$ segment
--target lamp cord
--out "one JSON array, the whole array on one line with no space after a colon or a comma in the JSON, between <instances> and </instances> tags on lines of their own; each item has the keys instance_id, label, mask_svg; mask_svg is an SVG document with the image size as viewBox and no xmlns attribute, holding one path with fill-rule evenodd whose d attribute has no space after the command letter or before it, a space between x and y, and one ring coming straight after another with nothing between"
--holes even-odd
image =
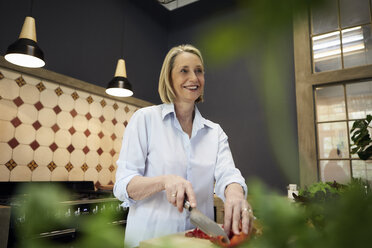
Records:
<instances>
[{"instance_id":1,"label":"lamp cord","mask_svg":"<svg viewBox=\"0 0 372 248\"><path fill-rule=\"evenodd\" d=\"M33 0L30 0L30 17L33 17Z\"/></svg>"},{"instance_id":2,"label":"lamp cord","mask_svg":"<svg viewBox=\"0 0 372 248\"><path fill-rule=\"evenodd\" d=\"M124 0L123 3L123 19L122 17L123 26L121 32L121 55L123 59L124 57L124 39L125 23L125 12L124 14L125 8L125 3L126 1Z\"/></svg>"}]
</instances>

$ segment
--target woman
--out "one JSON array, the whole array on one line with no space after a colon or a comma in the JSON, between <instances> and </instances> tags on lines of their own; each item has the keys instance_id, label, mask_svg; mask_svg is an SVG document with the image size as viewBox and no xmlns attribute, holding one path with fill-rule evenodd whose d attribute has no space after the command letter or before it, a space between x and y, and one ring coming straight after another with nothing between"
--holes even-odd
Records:
<instances>
[{"instance_id":1,"label":"woman","mask_svg":"<svg viewBox=\"0 0 372 248\"><path fill-rule=\"evenodd\" d=\"M247 188L244 179L235 167L226 136L220 126L202 117L195 104L203 101L204 79L204 68L203 61L200 51L191 45L183 45L172 48L167 54L162 67L159 82L159 94L164 104L143 108L135 112L126 129L119 158L114 193L118 199L124 201L124 206L130 206L127 221L125 243L130 246L138 246L140 241L164 235L184 231L195 227L190 223L188 211L183 211L183 203L186 196L192 207L196 207L210 218L214 217L213 198L214 191L225 203L224 229L228 234L232 228L234 233L239 233L240 220L242 224L242 231L246 233L250 232L252 214L246 198Z\"/></svg>"}]
</instances>

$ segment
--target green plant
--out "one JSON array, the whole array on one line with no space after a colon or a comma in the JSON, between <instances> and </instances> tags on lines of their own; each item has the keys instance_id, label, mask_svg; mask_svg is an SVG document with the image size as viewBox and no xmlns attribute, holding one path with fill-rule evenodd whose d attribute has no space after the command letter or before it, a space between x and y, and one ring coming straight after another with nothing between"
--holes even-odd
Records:
<instances>
[{"instance_id":1,"label":"green plant","mask_svg":"<svg viewBox=\"0 0 372 248\"><path fill-rule=\"evenodd\" d=\"M359 158L363 160L365 160L369 159L372 155L372 145L369 144L372 143L372 142L368 129L370 127L369 125L372 120L372 116L371 115L367 115L365 119L357 120L354 123L351 130L350 129L351 139L354 143L355 144L351 144L351 153L354 154L358 154Z\"/></svg>"}]
</instances>

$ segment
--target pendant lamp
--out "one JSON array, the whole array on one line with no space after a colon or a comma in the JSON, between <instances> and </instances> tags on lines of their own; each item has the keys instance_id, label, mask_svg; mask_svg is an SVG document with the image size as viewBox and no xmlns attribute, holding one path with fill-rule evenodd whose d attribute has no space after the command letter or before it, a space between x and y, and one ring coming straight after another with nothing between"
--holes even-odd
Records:
<instances>
[{"instance_id":1,"label":"pendant lamp","mask_svg":"<svg viewBox=\"0 0 372 248\"><path fill-rule=\"evenodd\" d=\"M18 40L9 46L6 53L5 58L8 62L24 67L35 68L43 67L45 64L44 59L44 55L42 51L37 44L35 23L35 19L30 16L26 16L25 20Z\"/></svg>"},{"instance_id":2,"label":"pendant lamp","mask_svg":"<svg viewBox=\"0 0 372 248\"><path fill-rule=\"evenodd\" d=\"M108 84L106 91L107 94L118 97L128 97L133 95L132 86L127 77L126 71L125 62L123 59L119 59L117 63L117 65L114 77Z\"/></svg>"}]
</instances>

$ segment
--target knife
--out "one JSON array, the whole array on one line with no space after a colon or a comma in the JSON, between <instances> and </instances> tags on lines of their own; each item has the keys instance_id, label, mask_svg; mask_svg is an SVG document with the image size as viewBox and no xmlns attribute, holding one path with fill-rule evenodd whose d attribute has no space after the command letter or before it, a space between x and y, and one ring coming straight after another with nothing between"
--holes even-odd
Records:
<instances>
[{"instance_id":1,"label":"knife","mask_svg":"<svg viewBox=\"0 0 372 248\"><path fill-rule=\"evenodd\" d=\"M194 225L196 226L205 233L211 236L223 236L223 241L229 245L230 241L227 235L223 229L217 223L213 221L201 212L196 208L192 208L189 202L190 201L185 200L184 203L184 208L189 211L190 211L190 222Z\"/></svg>"}]
</instances>

